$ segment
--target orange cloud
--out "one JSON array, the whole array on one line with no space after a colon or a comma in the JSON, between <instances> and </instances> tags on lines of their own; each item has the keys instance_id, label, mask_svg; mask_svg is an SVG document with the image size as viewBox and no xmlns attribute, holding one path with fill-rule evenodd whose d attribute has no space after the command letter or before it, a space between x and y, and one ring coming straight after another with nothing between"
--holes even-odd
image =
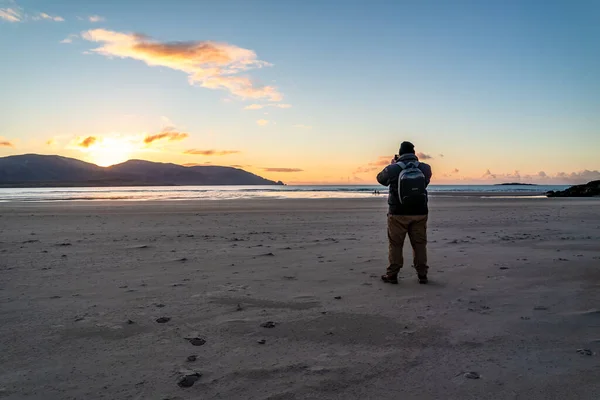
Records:
<instances>
[{"instance_id":1,"label":"orange cloud","mask_svg":"<svg viewBox=\"0 0 600 400\"><path fill-rule=\"evenodd\" d=\"M169 141L176 141L183 140L190 136L186 133L183 133L170 130L166 128L160 133L146 136L144 140L144 144L150 144L154 142L159 140L166 139Z\"/></svg>"},{"instance_id":2,"label":"orange cloud","mask_svg":"<svg viewBox=\"0 0 600 400\"><path fill-rule=\"evenodd\" d=\"M237 75L242 72L271 65L258 59L254 51L225 43L205 41L170 42L158 42L144 35L111 31L103 29L94 29L82 33L82 37L89 41L103 43L100 47L93 49L93 52L109 57L131 58L145 62L148 66L161 66L184 72L188 75L190 84L212 89L227 90L240 98L261 99L272 101L280 101L283 97L274 86L261 86L254 83L249 78Z\"/></svg>"},{"instance_id":3,"label":"orange cloud","mask_svg":"<svg viewBox=\"0 0 600 400\"><path fill-rule=\"evenodd\" d=\"M236 150L223 150L219 151L215 150L207 150L192 149L184 151L184 154L198 155L213 156L221 156L240 153L240 151Z\"/></svg>"},{"instance_id":4,"label":"orange cloud","mask_svg":"<svg viewBox=\"0 0 600 400\"><path fill-rule=\"evenodd\" d=\"M93 136L89 136L77 144L77 146L85 148L88 148L94 144L97 140L97 138Z\"/></svg>"},{"instance_id":5,"label":"orange cloud","mask_svg":"<svg viewBox=\"0 0 600 400\"><path fill-rule=\"evenodd\" d=\"M269 168L263 168L264 171L270 172L289 173L297 172L301 172L304 170L297 168L286 168L273 167Z\"/></svg>"},{"instance_id":6,"label":"orange cloud","mask_svg":"<svg viewBox=\"0 0 600 400\"><path fill-rule=\"evenodd\" d=\"M0 141L0 147L14 147L14 144L9 141L5 140L1 140L3 141Z\"/></svg>"},{"instance_id":7,"label":"orange cloud","mask_svg":"<svg viewBox=\"0 0 600 400\"><path fill-rule=\"evenodd\" d=\"M261 120L257 120L256 123L260 126L264 126L270 123L268 122L270 121L263 119L259 119Z\"/></svg>"}]
</instances>

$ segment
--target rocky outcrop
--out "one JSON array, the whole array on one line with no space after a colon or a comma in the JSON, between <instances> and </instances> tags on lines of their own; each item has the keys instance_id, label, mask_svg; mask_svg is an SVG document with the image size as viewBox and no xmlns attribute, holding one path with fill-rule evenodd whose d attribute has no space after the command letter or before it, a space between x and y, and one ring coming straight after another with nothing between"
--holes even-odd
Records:
<instances>
[{"instance_id":1,"label":"rocky outcrop","mask_svg":"<svg viewBox=\"0 0 600 400\"><path fill-rule=\"evenodd\" d=\"M565 190L561 191L550 191L546 193L547 197L591 197L600 196L600 180L595 180L597 181L592 181L586 184L578 185L573 186Z\"/></svg>"}]
</instances>

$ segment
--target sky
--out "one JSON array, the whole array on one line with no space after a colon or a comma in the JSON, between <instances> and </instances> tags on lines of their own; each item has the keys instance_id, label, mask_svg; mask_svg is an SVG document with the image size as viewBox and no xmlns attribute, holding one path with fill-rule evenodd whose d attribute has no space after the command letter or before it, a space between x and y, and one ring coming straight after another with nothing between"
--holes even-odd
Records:
<instances>
[{"instance_id":1,"label":"sky","mask_svg":"<svg viewBox=\"0 0 600 400\"><path fill-rule=\"evenodd\" d=\"M106 166L134 158L187 165L230 165L288 184L372 184L377 173L389 163L404 139L413 142L420 159L432 165L434 184L474 184L513 181L547 184L581 183L600 177L600 2L595 0L446 1L262 0L152 1L0 0L0 156L30 153L63 155Z\"/></svg>"}]
</instances>

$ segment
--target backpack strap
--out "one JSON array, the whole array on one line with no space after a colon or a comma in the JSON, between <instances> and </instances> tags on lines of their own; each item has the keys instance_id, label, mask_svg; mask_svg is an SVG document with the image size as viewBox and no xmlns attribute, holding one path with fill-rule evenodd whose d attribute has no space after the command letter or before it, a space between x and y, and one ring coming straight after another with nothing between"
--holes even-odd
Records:
<instances>
[{"instance_id":1,"label":"backpack strap","mask_svg":"<svg viewBox=\"0 0 600 400\"><path fill-rule=\"evenodd\" d=\"M401 169L405 169L406 168L406 164L405 163L400 161L400 162L395 163L401 167Z\"/></svg>"}]
</instances>

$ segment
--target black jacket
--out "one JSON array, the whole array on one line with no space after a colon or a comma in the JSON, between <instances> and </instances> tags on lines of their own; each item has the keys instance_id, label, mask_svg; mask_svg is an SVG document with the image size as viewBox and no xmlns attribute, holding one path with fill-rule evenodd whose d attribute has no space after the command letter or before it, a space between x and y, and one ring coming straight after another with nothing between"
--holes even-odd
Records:
<instances>
[{"instance_id":1,"label":"black jacket","mask_svg":"<svg viewBox=\"0 0 600 400\"><path fill-rule=\"evenodd\" d=\"M394 215L424 215L428 214L428 208L427 203L419 207L407 207L400 202L398 194L398 179L401 171L401 167L395 163L393 163L384 168L377 176L378 183L389 187L388 203L389 207L389 214ZM425 177L427 186L429 185L432 174L431 168L427 163L419 162L418 168L422 171ZM414 154L403 154L398 160L403 162L418 161L418 157Z\"/></svg>"}]
</instances>

